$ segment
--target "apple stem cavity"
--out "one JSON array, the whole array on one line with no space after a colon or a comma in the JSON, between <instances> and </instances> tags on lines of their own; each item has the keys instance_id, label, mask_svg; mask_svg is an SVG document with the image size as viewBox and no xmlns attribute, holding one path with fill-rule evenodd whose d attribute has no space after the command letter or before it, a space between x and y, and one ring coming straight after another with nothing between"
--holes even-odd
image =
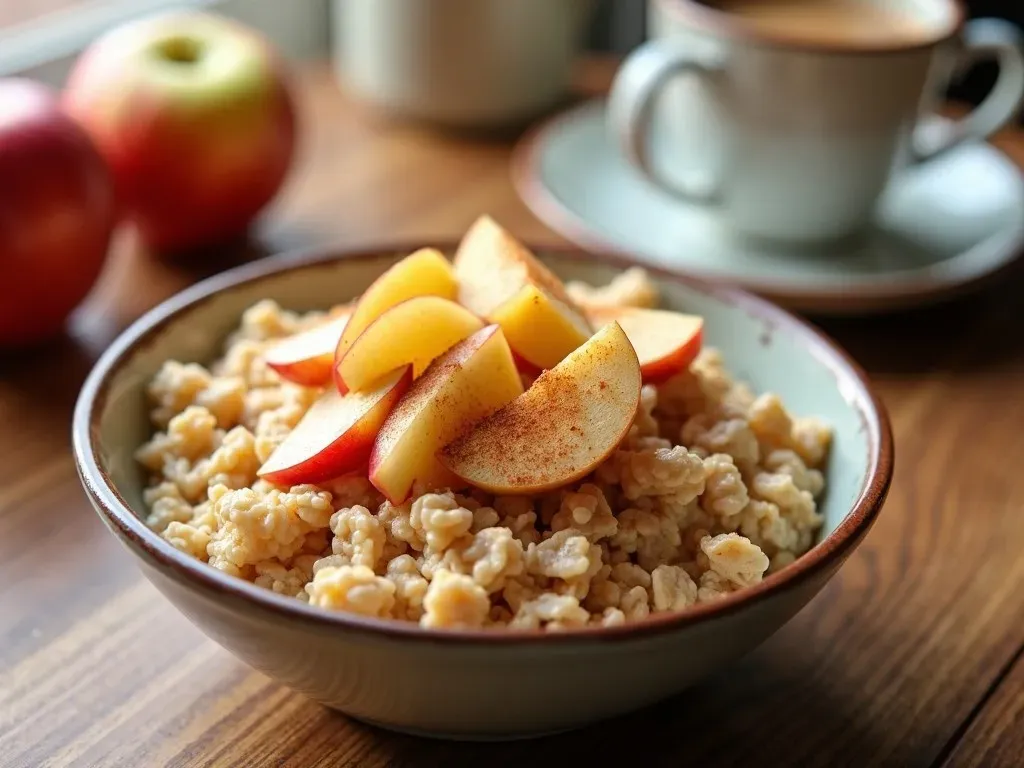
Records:
<instances>
[{"instance_id":1,"label":"apple stem cavity","mask_svg":"<svg viewBox=\"0 0 1024 768\"><path fill-rule=\"evenodd\" d=\"M159 41L156 46L156 50L159 57L170 63L182 65L190 65L199 62L204 52L204 46L200 41L183 36L173 36Z\"/></svg>"}]
</instances>

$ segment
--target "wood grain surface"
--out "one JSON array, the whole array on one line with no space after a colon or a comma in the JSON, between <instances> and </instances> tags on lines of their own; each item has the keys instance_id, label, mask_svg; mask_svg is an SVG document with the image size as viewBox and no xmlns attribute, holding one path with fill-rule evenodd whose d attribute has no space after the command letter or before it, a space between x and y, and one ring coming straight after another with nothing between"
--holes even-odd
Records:
<instances>
[{"instance_id":1,"label":"wood grain surface","mask_svg":"<svg viewBox=\"0 0 1024 768\"><path fill-rule=\"evenodd\" d=\"M249 244L171 264L157 262L125 237L73 333L44 348L0 360L0 766L355 766L608 764L612 759L647 765L752 766L1020 766L1024 761L1024 468L1024 274L1018 269L982 295L923 311L871 319L828 320L820 323L868 369L890 409L897 440L897 471L889 502L869 537L823 593L769 641L746 659L671 701L596 728L537 741L495 745L451 744L389 734L318 706L249 669L196 630L148 584L89 507L77 480L69 451L69 418L78 389L95 356L127 321L196 278L262 252L325 242L366 243L382 237L448 238L459 235L480 212L488 211L525 239L559 241L530 215L509 186L509 138L453 136L382 122L340 95L325 68L304 73L302 100L306 131L301 160L286 191ZM995 142L1024 165L1024 135L1006 133Z\"/></svg>"}]
</instances>

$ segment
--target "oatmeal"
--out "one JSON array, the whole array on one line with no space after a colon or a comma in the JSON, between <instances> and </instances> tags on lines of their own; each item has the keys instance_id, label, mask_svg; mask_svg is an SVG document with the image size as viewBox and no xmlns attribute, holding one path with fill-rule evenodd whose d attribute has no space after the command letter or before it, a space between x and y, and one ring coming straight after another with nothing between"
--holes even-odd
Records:
<instances>
[{"instance_id":1,"label":"oatmeal","mask_svg":"<svg viewBox=\"0 0 1024 768\"><path fill-rule=\"evenodd\" d=\"M434 473L447 484L413 483L411 495L400 499L374 472L377 455L360 455L360 468L314 483L283 483L260 477L261 468L333 382L318 387L296 384L265 363L265 352L280 341L330 321L330 311L298 316L264 300L246 311L219 358L206 367L193 362L166 361L148 387L154 435L136 454L147 476L148 525L171 545L219 570L319 608L418 623L425 627L565 630L588 625L612 626L714 600L760 582L766 574L792 562L811 547L823 522L816 505L825 488L823 470L832 433L814 418L792 415L775 394L757 394L730 376L724 358L706 346L686 366L665 380L644 382L625 433L596 466L568 484L535 492L515 493L469 486L447 471ZM657 288L639 269L609 286L568 285L570 295L581 304L656 306ZM532 371L509 398L537 377Z\"/></svg>"}]
</instances>

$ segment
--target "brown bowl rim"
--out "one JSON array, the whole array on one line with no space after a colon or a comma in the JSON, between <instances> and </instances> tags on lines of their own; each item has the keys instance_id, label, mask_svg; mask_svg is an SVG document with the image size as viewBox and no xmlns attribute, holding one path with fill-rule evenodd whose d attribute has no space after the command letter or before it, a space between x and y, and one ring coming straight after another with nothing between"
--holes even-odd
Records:
<instances>
[{"instance_id":1,"label":"brown bowl rim","mask_svg":"<svg viewBox=\"0 0 1024 768\"><path fill-rule=\"evenodd\" d=\"M512 631L423 629L416 624L323 610L218 571L170 546L137 517L101 465L98 443L99 426L111 378L184 311L214 299L223 291L264 280L291 270L345 261L368 260L415 250L423 243L397 242L364 247L322 247L288 252L234 268L197 283L155 306L123 331L103 353L84 382L74 412L72 428L73 452L79 475L102 520L142 559L173 576L190 589L232 599L272 615L323 628L343 629L375 637L417 642L491 645L556 644L593 641L627 641L681 629L700 622L726 616L794 587L845 558L875 521L888 492L894 468L894 445L886 408L872 388L864 371L835 343L814 326L747 292L642 264L657 279L680 283L798 336L820 362L827 366L859 413L869 437L868 472L854 505L835 529L807 553L758 584L677 613L654 614L643 620L614 627L589 626L557 633L534 630ZM537 253L620 268L637 266L639 262L607 254L588 254L575 247L536 245ZM451 254L457 243L452 241L435 246Z\"/></svg>"}]
</instances>

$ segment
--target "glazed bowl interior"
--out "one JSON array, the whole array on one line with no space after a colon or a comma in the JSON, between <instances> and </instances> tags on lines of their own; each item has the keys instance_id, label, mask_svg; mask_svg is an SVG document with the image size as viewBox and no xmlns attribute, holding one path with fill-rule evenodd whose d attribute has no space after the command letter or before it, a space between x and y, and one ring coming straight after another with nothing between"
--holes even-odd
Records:
<instances>
[{"instance_id":1,"label":"glazed bowl interior","mask_svg":"<svg viewBox=\"0 0 1024 768\"><path fill-rule=\"evenodd\" d=\"M237 326L241 313L255 302L268 297L293 310L321 309L349 300L366 288L385 268L409 252L405 249L350 258L328 258L312 262L295 256L295 267L265 275L271 264L261 263L242 269L254 278L235 284L235 274L226 274L178 295L162 308L165 319L127 350L104 383L98 429L92 434L92 452L115 490L135 515L144 518L142 495L144 478L132 454L150 435L144 387L165 360L208 363L220 355L224 337ZM763 303L729 291L714 291L699 284L656 274L664 307L705 317L705 345L720 349L733 376L750 384L756 392L777 392L794 415L814 415L825 419L835 431L826 474L827 490L819 506L825 518L819 541L835 530L852 510L877 466L880 439L876 417L867 412L866 393L857 390L853 377L837 368L833 355L811 330ZM621 271L621 266L584 259L567 252L541 251L539 255L564 278L603 284ZM153 534L156 546L169 546ZM115 343L108 356L119 351ZM218 282L229 286L217 291Z\"/></svg>"}]
</instances>

